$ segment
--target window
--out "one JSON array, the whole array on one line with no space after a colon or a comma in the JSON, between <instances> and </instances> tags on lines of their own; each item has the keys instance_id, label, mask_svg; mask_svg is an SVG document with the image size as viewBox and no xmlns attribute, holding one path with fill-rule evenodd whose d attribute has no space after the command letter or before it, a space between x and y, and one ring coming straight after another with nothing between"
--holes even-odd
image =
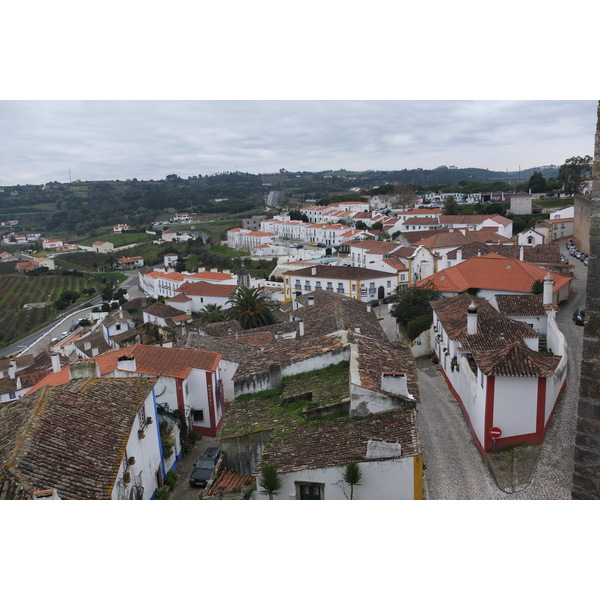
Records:
<instances>
[{"instance_id":1,"label":"window","mask_svg":"<svg viewBox=\"0 0 600 600\"><path fill-rule=\"evenodd\" d=\"M192 410L192 416L194 421L204 421L204 415L203 410Z\"/></svg>"},{"instance_id":2,"label":"window","mask_svg":"<svg viewBox=\"0 0 600 600\"><path fill-rule=\"evenodd\" d=\"M303 500L324 500L324 483L304 482L295 482L296 492L296 499Z\"/></svg>"},{"instance_id":3,"label":"window","mask_svg":"<svg viewBox=\"0 0 600 600\"><path fill-rule=\"evenodd\" d=\"M16 392L9 392L9 399L15 399L16 397Z\"/></svg>"},{"instance_id":4,"label":"window","mask_svg":"<svg viewBox=\"0 0 600 600\"><path fill-rule=\"evenodd\" d=\"M143 429L146 425L146 418L145 407L143 404L138 413L140 424L140 428L142 428Z\"/></svg>"},{"instance_id":5,"label":"window","mask_svg":"<svg viewBox=\"0 0 600 600\"><path fill-rule=\"evenodd\" d=\"M337 292L342 294L344 293L344 289L343 284L339 283L337 288Z\"/></svg>"},{"instance_id":6,"label":"window","mask_svg":"<svg viewBox=\"0 0 600 600\"><path fill-rule=\"evenodd\" d=\"M318 280L315 285L315 289L318 290L322 289L321 284L320 280L319 282Z\"/></svg>"}]
</instances>

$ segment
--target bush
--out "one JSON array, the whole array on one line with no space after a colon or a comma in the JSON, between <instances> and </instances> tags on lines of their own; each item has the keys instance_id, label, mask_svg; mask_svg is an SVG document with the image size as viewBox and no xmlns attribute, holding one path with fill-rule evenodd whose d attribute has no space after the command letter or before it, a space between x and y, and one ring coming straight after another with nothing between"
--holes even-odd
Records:
<instances>
[{"instance_id":1,"label":"bush","mask_svg":"<svg viewBox=\"0 0 600 600\"><path fill-rule=\"evenodd\" d=\"M156 500L168 500L169 496L169 492L167 488L162 488L157 491L157 492L154 498Z\"/></svg>"},{"instance_id":2,"label":"bush","mask_svg":"<svg viewBox=\"0 0 600 600\"><path fill-rule=\"evenodd\" d=\"M419 336L423 332L427 330L431 327L433 320L432 315L426 314L428 315L422 315L408 322L407 327L407 335L410 340L413 340Z\"/></svg>"},{"instance_id":3,"label":"bush","mask_svg":"<svg viewBox=\"0 0 600 600\"><path fill-rule=\"evenodd\" d=\"M175 487L178 477L177 473L174 471L169 471L166 476L165 479L165 483L169 488L172 491Z\"/></svg>"}]
</instances>

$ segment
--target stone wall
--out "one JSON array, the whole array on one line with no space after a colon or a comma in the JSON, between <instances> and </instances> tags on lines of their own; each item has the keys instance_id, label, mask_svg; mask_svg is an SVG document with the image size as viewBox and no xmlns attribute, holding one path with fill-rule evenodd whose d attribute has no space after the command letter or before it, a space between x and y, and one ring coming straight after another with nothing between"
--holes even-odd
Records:
<instances>
[{"instance_id":1,"label":"stone wall","mask_svg":"<svg viewBox=\"0 0 600 600\"><path fill-rule=\"evenodd\" d=\"M574 229L573 238L577 249L588 255L590 254L590 227L594 197L591 198L582 196L576 196L574 204L575 211L574 218Z\"/></svg>"},{"instance_id":2,"label":"stone wall","mask_svg":"<svg viewBox=\"0 0 600 600\"><path fill-rule=\"evenodd\" d=\"M238 473L253 474L262 455L265 446L271 434L271 430L262 430L250 434L225 437L221 439L220 447L225 456L226 470Z\"/></svg>"},{"instance_id":3,"label":"stone wall","mask_svg":"<svg viewBox=\"0 0 600 600\"><path fill-rule=\"evenodd\" d=\"M589 261L586 296L586 322L584 330L577 424L575 443L573 483L572 484L572 499L600 499L600 387L598 383L600 379L600 266L598 259L600 248L600 104L599 102L593 168L593 179L592 198L590 202L589 239Z\"/></svg>"}]
</instances>

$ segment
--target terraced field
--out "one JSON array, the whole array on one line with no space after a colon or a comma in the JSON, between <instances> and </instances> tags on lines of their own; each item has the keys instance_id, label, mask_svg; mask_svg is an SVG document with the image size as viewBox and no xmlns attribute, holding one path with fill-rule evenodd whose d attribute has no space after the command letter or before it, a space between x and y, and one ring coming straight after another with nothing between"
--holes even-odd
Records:
<instances>
[{"instance_id":1,"label":"terraced field","mask_svg":"<svg viewBox=\"0 0 600 600\"><path fill-rule=\"evenodd\" d=\"M53 319L57 314L53 301L59 297L62 292L69 290L81 292L89 286L87 278L71 276L40 276L11 275L0 277L0 347L4 347L41 327L44 323ZM30 303L46 303L51 302L50 306L29 309L25 310L23 306Z\"/></svg>"}]
</instances>

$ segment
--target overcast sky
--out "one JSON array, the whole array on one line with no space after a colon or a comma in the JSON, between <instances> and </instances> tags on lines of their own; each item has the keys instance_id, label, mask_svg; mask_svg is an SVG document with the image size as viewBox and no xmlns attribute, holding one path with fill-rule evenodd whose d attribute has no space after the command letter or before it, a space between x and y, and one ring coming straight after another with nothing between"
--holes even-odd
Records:
<instances>
[{"instance_id":1,"label":"overcast sky","mask_svg":"<svg viewBox=\"0 0 600 600\"><path fill-rule=\"evenodd\" d=\"M173 172L183 177L226 171L269 173L284 168L291 171L360 170L430 169L442 165L509 171L551 164L561 165L569 156L593 154L597 101L373 101L241 101L46 101L4 101L0 102L0 185L38 184L56 180L62 182L71 180L160 179Z\"/></svg>"}]
</instances>

